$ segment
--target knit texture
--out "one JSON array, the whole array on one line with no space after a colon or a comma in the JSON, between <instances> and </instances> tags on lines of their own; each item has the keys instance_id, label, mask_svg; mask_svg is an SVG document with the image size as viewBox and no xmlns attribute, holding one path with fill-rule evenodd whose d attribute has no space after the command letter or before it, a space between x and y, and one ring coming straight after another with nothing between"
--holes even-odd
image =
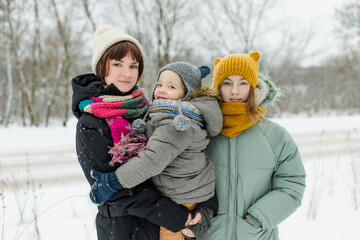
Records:
<instances>
[{"instance_id":1,"label":"knit texture","mask_svg":"<svg viewBox=\"0 0 360 240\"><path fill-rule=\"evenodd\" d=\"M115 171L112 172L102 173L92 169L90 172L92 178L96 180L92 185L91 188L91 192L90 190L89 196L92 202L97 205L101 205L105 203L113 194L119 190L123 189L123 186L121 184L117 179L117 177Z\"/></svg>"},{"instance_id":2,"label":"knit texture","mask_svg":"<svg viewBox=\"0 0 360 240\"><path fill-rule=\"evenodd\" d=\"M94 102L89 104L84 108L84 111L105 119L109 126L113 139L114 144L118 143L121 139L122 136L126 136L129 131L128 129L129 123L127 119L133 119L141 117L148 109L150 104L148 99L144 96L143 89L140 89L133 92L132 94L124 96L111 96L107 95L95 97L88 98ZM79 104L82 104L85 100Z\"/></svg>"},{"instance_id":3,"label":"knit texture","mask_svg":"<svg viewBox=\"0 0 360 240\"><path fill-rule=\"evenodd\" d=\"M132 123L131 127L126 127L128 131L127 134L122 137L121 140L112 147L109 152L113 157L110 163L113 167L116 164L123 164L133 157L137 156L140 151L146 149L146 144L148 139L144 133L146 129L146 122L142 119L137 119ZM185 131L189 129L192 120L202 128L204 128L204 121L198 109L190 103L173 100L162 100L155 100L153 104L147 112L146 115L151 114L166 113L170 113L175 115L173 122L174 127L179 131Z\"/></svg>"},{"instance_id":4,"label":"knit texture","mask_svg":"<svg viewBox=\"0 0 360 240\"><path fill-rule=\"evenodd\" d=\"M204 121L198 109L189 102L185 102L173 100L166 100L160 99L162 100L155 100L153 104L149 110L150 114L163 113L170 113L176 115L173 122L175 128L180 131L186 131L190 126L190 121L193 121L202 128L204 127Z\"/></svg>"},{"instance_id":5,"label":"knit texture","mask_svg":"<svg viewBox=\"0 0 360 240\"><path fill-rule=\"evenodd\" d=\"M220 107L222 112L224 121L223 124L223 128L221 134L227 137L232 138L238 136L240 133L254 125L258 120L251 120L248 115L246 107L246 103L242 102L230 102L228 103L222 103ZM256 107L260 113L260 115L264 115L266 113L266 109L262 107Z\"/></svg>"},{"instance_id":6,"label":"knit texture","mask_svg":"<svg viewBox=\"0 0 360 240\"><path fill-rule=\"evenodd\" d=\"M113 166L117 165L121 165L125 163L131 158L138 155L139 152L146 149L146 144L148 139L146 135L143 133L139 133L135 131L132 127L128 127L129 132L126 136L122 136L121 141L117 143L110 149L109 153L112 154L112 160L110 161L110 165Z\"/></svg>"},{"instance_id":7,"label":"knit texture","mask_svg":"<svg viewBox=\"0 0 360 240\"><path fill-rule=\"evenodd\" d=\"M210 72L210 68L207 66L203 66L197 67L188 63L184 62L175 62L166 65L162 68L160 70L158 74L157 81L159 78L161 73L166 70L170 70L178 74L182 80L186 88L187 92L184 98L185 99L193 92L200 89L202 85L202 79L206 77ZM153 93L156 90L154 89ZM153 98L154 100L154 96L153 94Z\"/></svg>"},{"instance_id":8,"label":"knit texture","mask_svg":"<svg viewBox=\"0 0 360 240\"><path fill-rule=\"evenodd\" d=\"M234 75L238 75L246 79L254 90L257 86L258 78L258 61L260 58L260 52L253 52L249 54L232 54L227 56L223 58L216 58L214 62L215 66L213 76L213 87L217 89L219 88L224 79L230 76Z\"/></svg>"},{"instance_id":9,"label":"knit texture","mask_svg":"<svg viewBox=\"0 0 360 240\"><path fill-rule=\"evenodd\" d=\"M205 207L201 207L201 206L197 208L194 214L195 217L197 213L200 213L202 217L200 222L196 224L189 227L189 228L194 234L197 240L198 239L199 239L207 232L211 225L211 220L214 216L214 212L212 209Z\"/></svg>"},{"instance_id":10,"label":"knit texture","mask_svg":"<svg viewBox=\"0 0 360 240\"><path fill-rule=\"evenodd\" d=\"M94 34L93 50L92 65L92 70L96 75L96 67L101 58L108 48L109 48L113 45L119 42L126 41L130 42L136 45L139 50L143 53L142 48L140 44L136 39L129 35L125 33L121 32L117 30L113 27L108 25L102 25L97 28L97 29Z\"/></svg>"}]
</instances>

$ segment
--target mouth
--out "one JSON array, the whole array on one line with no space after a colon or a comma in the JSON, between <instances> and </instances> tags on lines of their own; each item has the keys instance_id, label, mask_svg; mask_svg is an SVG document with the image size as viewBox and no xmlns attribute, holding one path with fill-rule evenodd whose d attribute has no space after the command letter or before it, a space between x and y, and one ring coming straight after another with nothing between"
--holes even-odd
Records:
<instances>
[{"instance_id":1,"label":"mouth","mask_svg":"<svg viewBox=\"0 0 360 240\"><path fill-rule=\"evenodd\" d=\"M230 98L229 100L232 102L242 102L242 99L240 98Z\"/></svg>"},{"instance_id":2,"label":"mouth","mask_svg":"<svg viewBox=\"0 0 360 240\"><path fill-rule=\"evenodd\" d=\"M132 82L128 80L127 80L118 80L119 83L123 83L128 84Z\"/></svg>"},{"instance_id":3,"label":"mouth","mask_svg":"<svg viewBox=\"0 0 360 240\"><path fill-rule=\"evenodd\" d=\"M167 99L165 97L159 96L158 95L157 99Z\"/></svg>"}]
</instances>

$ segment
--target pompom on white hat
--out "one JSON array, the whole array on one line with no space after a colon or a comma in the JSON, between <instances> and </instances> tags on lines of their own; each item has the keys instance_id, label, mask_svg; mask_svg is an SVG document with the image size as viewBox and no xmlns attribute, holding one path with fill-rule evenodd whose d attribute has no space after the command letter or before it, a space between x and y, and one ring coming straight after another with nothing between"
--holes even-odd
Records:
<instances>
[{"instance_id":1,"label":"pompom on white hat","mask_svg":"<svg viewBox=\"0 0 360 240\"><path fill-rule=\"evenodd\" d=\"M126 41L130 42L134 44L138 47L142 54L143 54L142 48L140 43L133 37L125 33L121 32L117 30L113 27L109 25L102 25L97 28L97 29L94 34L93 49L92 66L92 70L96 75L96 67L101 58L108 48L109 48L113 45L119 42Z\"/></svg>"}]
</instances>

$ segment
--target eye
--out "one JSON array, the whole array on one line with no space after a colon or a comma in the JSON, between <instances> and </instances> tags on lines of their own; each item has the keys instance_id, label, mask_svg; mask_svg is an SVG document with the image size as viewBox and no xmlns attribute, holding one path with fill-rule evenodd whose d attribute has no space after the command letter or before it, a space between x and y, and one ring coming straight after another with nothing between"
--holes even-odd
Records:
<instances>
[{"instance_id":1,"label":"eye","mask_svg":"<svg viewBox=\"0 0 360 240\"><path fill-rule=\"evenodd\" d=\"M245 81L244 81L239 84L241 85L247 85L249 84Z\"/></svg>"},{"instance_id":2,"label":"eye","mask_svg":"<svg viewBox=\"0 0 360 240\"><path fill-rule=\"evenodd\" d=\"M118 63L114 63L113 66L118 67L120 67L122 65Z\"/></svg>"},{"instance_id":3,"label":"eye","mask_svg":"<svg viewBox=\"0 0 360 240\"><path fill-rule=\"evenodd\" d=\"M169 85L170 90L171 89L175 89L175 86L173 85Z\"/></svg>"},{"instance_id":4,"label":"eye","mask_svg":"<svg viewBox=\"0 0 360 240\"><path fill-rule=\"evenodd\" d=\"M159 83L155 86L158 88L159 88L163 85Z\"/></svg>"},{"instance_id":5,"label":"eye","mask_svg":"<svg viewBox=\"0 0 360 240\"><path fill-rule=\"evenodd\" d=\"M137 69L139 67L136 65L132 65L131 68L133 69Z\"/></svg>"},{"instance_id":6,"label":"eye","mask_svg":"<svg viewBox=\"0 0 360 240\"><path fill-rule=\"evenodd\" d=\"M225 81L221 84L224 86L230 86L231 84L231 82L227 81Z\"/></svg>"}]
</instances>

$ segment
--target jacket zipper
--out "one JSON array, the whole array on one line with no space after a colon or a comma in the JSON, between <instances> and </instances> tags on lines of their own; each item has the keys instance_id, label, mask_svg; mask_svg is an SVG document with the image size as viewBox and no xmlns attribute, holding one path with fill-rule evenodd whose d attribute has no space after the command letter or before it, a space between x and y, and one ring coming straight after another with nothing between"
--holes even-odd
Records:
<instances>
[{"instance_id":1,"label":"jacket zipper","mask_svg":"<svg viewBox=\"0 0 360 240\"><path fill-rule=\"evenodd\" d=\"M231 177L231 185L233 186L232 197L232 203L234 204L230 204L233 206L231 213L232 218L232 222L231 227L232 231L231 235L233 236L235 235L236 217L237 207L236 202L237 198L236 200L237 193L236 195L237 185L237 167L235 142L235 138L230 138L230 142L231 162L231 167L230 169L231 173L229 174Z\"/></svg>"}]
</instances>

